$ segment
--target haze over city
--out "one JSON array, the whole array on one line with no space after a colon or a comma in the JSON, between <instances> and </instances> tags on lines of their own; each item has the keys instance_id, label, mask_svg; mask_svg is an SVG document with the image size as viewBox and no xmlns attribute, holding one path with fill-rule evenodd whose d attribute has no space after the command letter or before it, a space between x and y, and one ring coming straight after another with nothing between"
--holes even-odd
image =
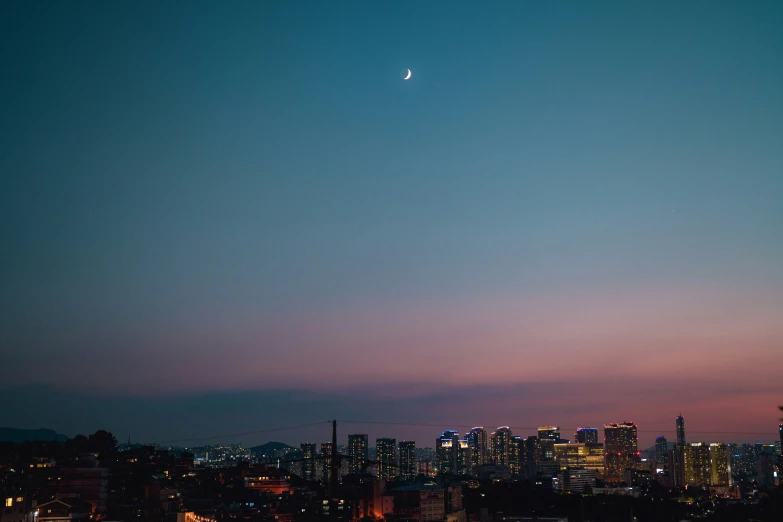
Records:
<instances>
[{"instance_id":1,"label":"haze over city","mask_svg":"<svg viewBox=\"0 0 783 522\"><path fill-rule=\"evenodd\" d=\"M353 425L358 432L432 444L438 432L467 425L565 428L634 421L643 447L662 434L673 439L675 417L683 412L694 440L776 441L783 361L783 46L780 2L619 4L498 2L479 10L470 2L237 2L232 4L87 2L9 3L0 6L3 112L0 122L0 231L5 248L0 260L3 421L18 428L50 428L69 435L105 429L140 442L195 439L324 421L323 426L214 442L328 441L328 419L437 425ZM341 438L353 429L341 423Z\"/></svg>"}]
</instances>

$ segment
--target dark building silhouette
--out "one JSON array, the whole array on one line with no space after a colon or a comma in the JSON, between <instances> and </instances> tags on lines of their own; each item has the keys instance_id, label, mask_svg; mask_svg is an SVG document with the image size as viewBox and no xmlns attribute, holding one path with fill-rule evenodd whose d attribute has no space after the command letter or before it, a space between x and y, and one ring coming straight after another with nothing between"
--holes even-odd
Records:
<instances>
[{"instance_id":1,"label":"dark building silhouette","mask_svg":"<svg viewBox=\"0 0 783 522\"><path fill-rule=\"evenodd\" d=\"M537 466L536 466L538 455L538 440L537 436L530 436L525 439L524 444L524 449L525 455L523 467L523 474L527 477L534 477L537 472Z\"/></svg>"},{"instance_id":2,"label":"dark building silhouette","mask_svg":"<svg viewBox=\"0 0 783 522\"><path fill-rule=\"evenodd\" d=\"M599 439L598 428L593 428L586 427L582 428L578 428L575 433L575 442L578 443L595 444L599 443Z\"/></svg>"},{"instance_id":3,"label":"dark building silhouette","mask_svg":"<svg viewBox=\"0 0 783 522\"><path fill-rule=\"evenodd\" d=\"M683 446L686 444L685 431L684 418L680 414L676 419L676 442L678 446Z\"/></svg>"},{"instance_id":4,"label":"dark building silhouette","mask_svg":"<svg viewBox=\"0 0 783 522\"><path fill-rule=\"evenodd\" d=\"M666 470L668 469L668 455L667 457L668 449L668 443L666 438L662 436L656 437L655 446L655 462L657 467Z\"/></svg>"},{"instance_id":5,"label":"dark building silhouette","mask_svg":"<svg viewBox=\"0 0 783 522\"><path fill-rule=\"evenodd\" d=\"M303 462L302 460L302 477L306 480L317 480L317 475L316 471L317 467L317 463L316 456L317 458L316 443L303 443L299 446L302 453Z\"/></svg>"},{"instance_id":6,"label":"dark building silhouette","mask_svg":"<svg viewBox=\"0 0 783 522\"><path fill-rule=\"evenodd\" d=\"M686 462L685 462L687 450L686 445L684 419L681 414L676 419L676 441L674 450L671 454L671 458L669 462L671 475L675 486L684 486L686 483Z\"/></svg>"},{"instance_id":7,"label":"dark building silhouette","mask_svg":"<svg viewBox=\"0 0 783 522\"><path fill-rule=\"evenodd\" d=\"M410 479L415 477L417 473L416 445L414 441L400 441L399 446L399 465L401 478L406 479Z\"/></svg>"},{"instance_id":8,"label":"dark building silhouette","mask_svg":"<svg viewBox=\"0 0 783 522\"><path fill-rule=\"evenodd\" d=\"M326 483L330 481L330 465L333 446L331 442L321 442L319 465L317 466L318 474L323 482Z\"/></svg>"},{"instance_id":9,"label":"dark building silhouette","mask_svg":"<svg viewBox=\"0 0 783 522\"><path fill-rule=\"evenodd\" d=\"M95 461L96 467L70 467L60 469L57 498L78 498L91 504L96 513L104 514L107 506L109 475L109 469L99 467Z\"/></svg>"},{"instance_id":10,"label":"dark building silhouette","mask_svg":"<svg viewBox=\"0 0 783 522\"><path fill-rule=\"evenodd\" d=\"M667 486L673 485L671 482L669 460L669 455L668 442L666 438L662 436L657 437L655 442L654 467L655 479Z\"/></svg>"}]
</instances>

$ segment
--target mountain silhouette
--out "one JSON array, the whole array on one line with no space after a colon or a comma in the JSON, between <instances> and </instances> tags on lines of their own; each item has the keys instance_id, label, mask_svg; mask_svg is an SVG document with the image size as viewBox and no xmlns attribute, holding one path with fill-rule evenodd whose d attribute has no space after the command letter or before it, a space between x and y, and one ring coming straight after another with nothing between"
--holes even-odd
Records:
<instances>
[{"instance_id":1,"label":"mountain silhouette","mask_svg":"<svg viewBox=\"0 0 783 522\"><path fill-rule=\"evenodd\" d=\"M0 427L0 442L9 442L17 444L23 443L29 441L42 441L49 442L53 441L62 442L70 438L51 429L21 429L6 427Z\"/></svg>"}]
</instances>

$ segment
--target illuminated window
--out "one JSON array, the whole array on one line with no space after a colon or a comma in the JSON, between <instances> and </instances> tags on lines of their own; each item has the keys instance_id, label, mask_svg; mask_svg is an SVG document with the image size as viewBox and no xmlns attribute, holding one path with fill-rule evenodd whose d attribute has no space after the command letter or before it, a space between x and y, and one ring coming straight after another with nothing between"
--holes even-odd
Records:
<instances>
[{"instance_id":1,"label":"illuminated window","mask_svg":"<svg viewBox=\"0 0 783 522\"><path fill-rule=\"evenodd\" d=\"M13 498L7 498L5 503L6 507L12 507L13 503Z\"/></svg>"}]
</instances>

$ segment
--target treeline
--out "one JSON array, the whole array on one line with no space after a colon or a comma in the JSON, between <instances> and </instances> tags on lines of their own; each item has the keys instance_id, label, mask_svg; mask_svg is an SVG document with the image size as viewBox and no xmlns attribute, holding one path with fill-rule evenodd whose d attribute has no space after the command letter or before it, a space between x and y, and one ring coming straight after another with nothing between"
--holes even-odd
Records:
<instances>
[{"instance_id":1,"label":"treeline","mask_svg":"<svg viewBox=\"0 0 783 522\"><path fill-rule=\"evenodd\" d=\"M60 462L73 460L86 453L96 454L101 459L109 458L117 452L117 441L111 432L104 430L99 430L89 436L78 435L63 442L53 441L29 441L17 444L9 442L0 442L0 463L9 464L16 462L31 462L36 459L53 459Z\"/></svg>"}]
</instances>

